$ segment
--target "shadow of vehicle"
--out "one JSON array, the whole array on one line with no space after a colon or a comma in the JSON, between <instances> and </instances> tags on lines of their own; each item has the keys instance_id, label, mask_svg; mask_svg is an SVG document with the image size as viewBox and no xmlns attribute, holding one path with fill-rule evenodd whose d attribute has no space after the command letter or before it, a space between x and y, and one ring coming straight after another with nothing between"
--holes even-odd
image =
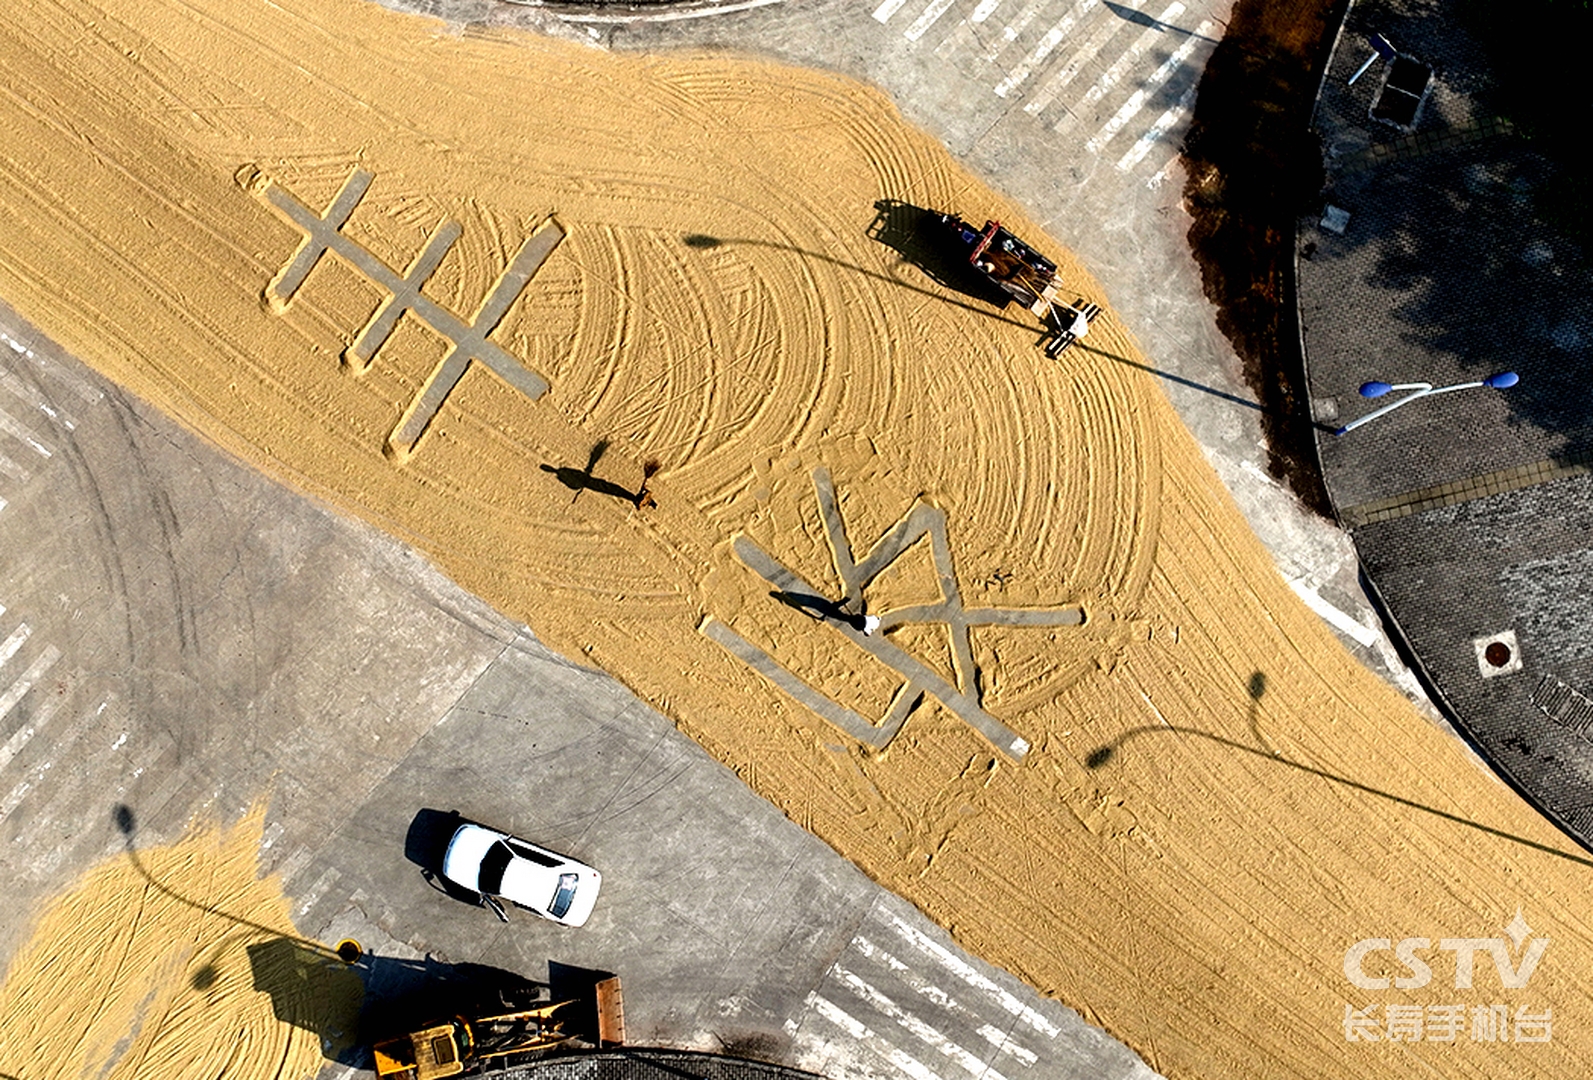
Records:
<instances>
[{"instance_id":1,"label":"shadow of vehicle","mask_svg":"<svg viewBox=\"0 0 1593 1080\"><path fill-rule=\"evenodd\" d=\"M1011 299L1010 295L976 272L967 261L964 249L941 224L938 212L886 197L875 202L876 216L867 228L867 236L897 252L903 261L916 267L941 286L1004 310Z\"/></svg>"},{"instance_id":2,"label":"shadow of vehicle","mask_svg":"<svg viewBox=\"0 0 1593 1080\"><path fill-rule=\"evenodd\" d=\"M600 1044L597 984L614 977L611 972L575 966L549 960L549 987L552 1001L577 1001L580 1005L571 1012L579 1026L570 1033L595 1046Z\"/></svg>"},{"instance_id":3,"label":"shadow of vehicle","mask_svg":"<svg viewBox=\"0 0 1593 1080\"><path fill-rule=\"evenodd\" d=\"M406 835L405 858L420 867L422 876L432 888L461 903L489 909L502 921L508 921L501 904L475 891L463 887L445 877L442 872L443 861L450 839L462 824L478 824L452 810L445 812L424 807L417 812Z\"/></svg>"},{"instance_id":4,"label":"shadow of vehicle","mask_svg":"<svg viewBox=\"0 0 1593 1080\"><path fill-rule=\"evenodd\" d=\"M392 958L366 954L349 964L327 948L279 937L247 946L254 988L269 995L277 1020L316 1034L326 1058L359 1069L373 1068L372 1046L375 1042L412 1031L445 1017L524 1009L548 1001L548 986L510 971L474 963L448 964L429 957L418 959Z\"/></svg>"}]
</instances>

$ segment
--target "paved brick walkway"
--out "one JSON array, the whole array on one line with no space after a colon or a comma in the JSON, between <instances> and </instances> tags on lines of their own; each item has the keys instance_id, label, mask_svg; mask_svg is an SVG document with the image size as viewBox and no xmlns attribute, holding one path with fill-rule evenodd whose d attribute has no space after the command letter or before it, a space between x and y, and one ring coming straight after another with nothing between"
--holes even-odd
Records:
<instances>
[{"instance_id":1,"label":"paved brick walkway","mask_svg":"<svg viewBox=\"0 0 1593 1080\"><path fill-rule=\"evenodd\" d=\"M1573 837L1593 847L1593 603L1593 397L1588 376L1593 334L1593 284L1584 255L1537 216L1532 195L1554 171L1494 110L1485 58L1464 31L1455 0L1372 0L1351 9L1320 95L1316 119L1328 168L1327 204L1349 214L1338 232L1315 214L1299 223L1298 297L1319 454L1336 513L1351 533L1365 572L1437 702L1498 772ZM1371 32L1435 70L1430 91L1411 129L1402 130L1369 117L1387 65L1379 60L1351 87L1347 80L1368 56ZM1457 383L1514 369L1522 381L1510 390L1474 389L1417 401L1340 437L1332 430L1384 403L1361 400L1356 389L1363 381Z\"/></svg>"}]
</instances>

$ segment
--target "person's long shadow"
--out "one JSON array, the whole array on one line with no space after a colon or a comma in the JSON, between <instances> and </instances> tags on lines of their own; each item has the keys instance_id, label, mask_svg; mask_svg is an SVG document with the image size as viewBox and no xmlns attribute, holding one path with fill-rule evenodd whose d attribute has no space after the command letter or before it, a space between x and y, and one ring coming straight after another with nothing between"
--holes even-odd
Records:
<instances>
[{"instance_id":1,"label":"person's long shadow","mask_svg":"<svg viewBox=\"0 0 1593 1080\"><path fill-rule=\"evenodd\" d=\"M650 482L659 469L658 461L650 460L644 465L642 485L634 492L610 481L594 476L595 468L610 445L607 439L594 443L584 469L542 463L538 468L551 474L563 485L573 491L572 504L579 498L582 492L589 491L630 502L639 508L653 504L649 494Z\"/></svg>"},{"instance_id":2,"label":"person's long shadow","mask_svg":"<svg viewBox=\"0 0 1593 1080\"><path fill-rule=\"evenodd\" d=\"M850 612L842 603L814 594L776 590L771 590L769 594L773 599L817 620L825 620L844 623L860 631L864 630L866 623L864 614Z\"/></svg>"},{"instance_id":3,"label":"person's long shadow","mask_svg":"<svg viewBox=\"0 0 1593 1080\"><path fill-rule=\"evenodd\" d=\"M1104 768L1115 759L1125 744L1142 736L1170 734L1202 738L1233 750L1251 755L1436 817L1505 840L1588 867L1593 867L1593 859L1498 829L1312 766L1214 734L1190 728L1170 725L1147 725L1125 731L1112 741L1097 748L1086 757L1084 764L1092 771Z\"/></svg>"}]
</instances>

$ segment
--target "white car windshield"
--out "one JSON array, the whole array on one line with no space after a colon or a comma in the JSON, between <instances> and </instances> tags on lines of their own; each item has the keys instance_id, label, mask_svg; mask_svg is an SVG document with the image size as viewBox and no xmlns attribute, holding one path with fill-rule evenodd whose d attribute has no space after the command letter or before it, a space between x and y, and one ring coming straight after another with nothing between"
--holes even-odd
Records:
<instances>
[{"instance_id":1,"label":"white car windshield","mask_svg":"<svg viewBox=\"0 0 1593 1080\"><path fill-rule=\"evenodd\" d=\"M571 873L564 873L559 876L558 886L548 911L556 918L562 918L568 911L574 899L579 878L579 874Z\"/></svg>"}]
</instances>

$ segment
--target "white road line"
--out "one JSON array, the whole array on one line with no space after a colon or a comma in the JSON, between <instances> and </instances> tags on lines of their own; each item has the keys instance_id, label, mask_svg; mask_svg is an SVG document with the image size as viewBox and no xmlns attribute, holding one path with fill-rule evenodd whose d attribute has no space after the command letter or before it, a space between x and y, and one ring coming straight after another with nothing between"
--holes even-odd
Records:
<instances>
[{"instance_id":1,"label":"white road line","mask_svg":"<svg viewBox=\"0 0 1593 1080\"><path fill-rule=\"evenodd\" d=\"M560 14L556 16L562 21L580 24L664 23L710 17L750 10L781 2L781 0L742 0L738 3L717 4L713 6L664 11L621 14Z\"/></svg>"},{"instance_id":2,"label":"white road line","mask_svg":"<svg viewBox=\"0 0 1593 1080\"><path fill-rule=\"evenodd\" d=\"M4 431L12 435L20 441L24 442L42 456L47 458L51 457L51 451L33 435L33 433L8 413L0 408L0 431Z\"/></svg>"},{"instance_id":3,"label":"white road line","mask_svg":"<svg viewBox=\"0 0 1593 1080\"><path fill-rule=\"evenodd\" d=\"M978 1033L1001 1052L1014 1056L1026 1066L1033 1066L1037 1061L1037 1055L1012 1041L1006 1033L990 1024L982 1024L978 1029Z\"/></svg>"},{"instance_id":4,"label":"white road line","mask_svg":"<svg viewBox=\"0 0 1593 1080\"><path fill-rule=\"evenodd\" d=\"M51 645L36 659L0 698L0 721L4 718L38 680L42 678L61 657L60 650Z\"/></svg>"},{"instance_id":5,"label":"white road line","mask_svg":"<svg viewBox=\"0 0 1593 1080\"><path fill-rule=\"evenodd\" d=\"M937 1029L905 1011L890 998L857 975L837 965L831 970L852 992L881 1014L891 1019L917 1038L977 1077L982 1075L990 1080L1007 1080L1004 1076L965 1048L950 1039Z\"/></svg>"},{"instance_id":6,"label":"white road line","mask_svg":"<svg viewBox=\"0 0 1593 1080\"><path fill-rule=\"evenodd\" d=\"M1330 624L1351 637L1361 645L1368 648L1375 644L1379 636L1378 632L1370 628L1323 598L1302 579L1290 579L1288 583L1296 594L1303 600L1310 609Z\"/></svg>"},{"instance_id":7,"label":"white road line","mask_svg":"<svg viewBox=\"0 0 1593 1080\"><path fill-rule=\"evenodd\" d=\"M9 765L39 730L43 729L67 700L68 694L49 695L28 724L20 728L0 747L0 771Z\"/></svg>"},{"instance_id":8,"label":"white road line","mask_svg":"<svg viewBox=\"0 0 1593 1080\"><path fill-rule=\"evenodd\" d=\"M32 779L18 783L0 804L0 821L4 820L48 770L53 767L53 760L47 760L34 768L31 775ZM55 750L71 746L87 727L103 712L107 702L102 702L98 709L78 717L66 730L55 744Z\"/></svg>"},{"instance_id":9,"label":"white road line","mask_svg":"<svg viewBox=\"0 0 1593 1080\"><path fill-rule=\"evenodd\" d=\"M910 1055L896 1047L832 1003L821 996L813 994L809 999L815 1011L844 1031L853 1039L866 1045L915 1080L939 1080L937 1074Z\"/></svg>"},{"instance_id":10,"label":"white road line","mask_svg":"<svg viewBox=\"0 0 1593 1080\"><path fill-rule=\"evenodd\" d=\"M34 786L32 782L24 781L14 787L4 800L0 800L0 822L3 822Z\"/></svg>"},{"instance_id":11,"label":"white road line","mask_svg":"<svg viewBox=\"0 0 1593 1080\"><path fill-rule=\"evenodd\" d=\"M996 9L1003 0L981 0L970 16L959 23L934 49L934 56L941 58L948 58L973 42L975 32L974 27L984 22Z\"/></svg>"},{"instance_id":12,"label":"white road line","mask_svg":"<svg viewBox=\"0 0 1593 1080\"><path fill-rule=\"evenodd\" d=\"M882 24L888 22L905 4L907 0L884 0L873 13L873 18Z\"/></svg>"},{"instance_id":13,"label":"white road line","mask_svg":"<svg viewBox=\"0 0 1593 1080\"><path fill-rule=\"evenodd\" d=\"M1156 190L1167 180L1172 164L1177 160L1178 154L1174 152L1163 166L1146 181L1146 187L1151 190Z\"/></svg>"},{"instance_id":14,"label":"white road line","mask_svg":"<svg viewBox=\"0 0 1593 1080\"><path fill-rule=\"evenodd\" d=\"M1041 64L1072 29L1080 17L1096 6L1098 0L1081 0L1060 20L1050 28L1026 57L993 89L997 96L1004 97L1027 80L1035 68Z\"/></svg>"},{"instance_id":15,"label":"white road line","mask_svg":"<svg viewBox=\"0 0 1593 1080\"><path fill-rule=\"evenodd\" d=\"M1114 16L1103 16L1091 35L1074 52L1063 66L1042 86L1040 90L1023 108L1031 115L1037 115L1052 103L1069 84L1075 79L1086 63L1097 56L1108 41L1124 28L1122 21Z\"/></svg>"},{"instance_id":16,"label":"white road line","mask_svg":"<svg viewBox=\"0 0 1593 1080\"><path fill-rule=\"evenodd\" d=\"M0 386L42 413L52 421L60 424L69 431L75 429L75 423L71 417L56 409L47 397L33 387L26 385L10 371L0 369Z\"/></svg>"},{"instance_id":17,"label":"white road line","mask_svg":"<svg viewBox=\"0 0 1593 1080\"><path fill-rule=\"evenodd\" d=\"M938 961L955 975L970 986L990 996L1007 1012L1017 1017L1039 1032L1053 1038L1061 1031L1059 1027L978 971L970 964L933 940L921 931L896 916L889 916L894 929L907 942Z\"/></svg>"},{"instance_id":18,"label":"white road line","mask_svg":"<svg viewBox=\"0 0 1593 1080\"><path fill-rule=\"evenodd\" d=\"M1175 105L1164 112L1117 163L1117 170L1126 171L1139 163L1166 132L1182 121L1187 115L1196 94L1197 84L1188 88Z\"/></svg>"},{"instance_id":19,"label":"white road line","mask_svg":"<svg viewBox=\"0 0 1593 1080\"><path fill-rule=\"evenodd\" d=\"M930 4L922 14L909 27L904 33L904 37L911 42L917 42L945 13L956 0L931 0Z\"/></svg>"},{"instance_id":20,"label":"white road line","mask_svg":"<svg viewBox=\"0 0 1593 1080\"><path fill-rule=\"evenodd\" d=\"M1167 81L1176 70L1187 60L1201 40L1201 36L1191 36L1176 50L1141 85L1110 120L1086 143L1086 149L1097 154L1140 111L1152 92ZM1195 35L1203 35L1213 26L1210 21L1201 23Z\"/></svg>"},{"instance_id":21,"label":"white road line","mask_svg":"<svg viewBox=\"0 0 1593 1080\"><path fill-rule=\"evenodd\" d=\"M987 62L993 62L1007 46L1011 44L1030 24L1049 0L1030 0L1029 4L1019 11L1017 17L1004 28L1001 34L995 36L992 42L980 58Z\"/></svg>"},{"instance_id":22,"label":"white road line","mask_svg":"<svg viewBox=\"0 0 1593 1080\"><path fill-rule=\"evenodd\" d=\"M4 666L16 653L26 641L32 632L28 624L22 622L16 630L12 632L4 642L0 644L0 667Z\"/></svg>"},{"instance_id":23,"label":"white road line","mask_svg":"<svg viewBox=\"0 0 1593 1080\"><path fill-rule=\"evenodd\" d=\"M69 846L59 843L51 834L50 823L70 818L73 807L81 806L85 799L84 792L68 784L68 780L81 780L90 785L104 785L109 777L116 776L136 762L127 780L132 781L162 765L174 753L169 743L151 754L148 746L135 746L133 755L117 753L118 748L107 744L104 728L94 732L94 738L82 740L87 746L74 746L71 753L57 753L56 758L70 763L66 771L72 775L58 778L53 794L36 810L32 818L13 839L14 843L26 845L38 842L47 848L47 854L39 857L39 874L51 866L50 855L67 853ZM140 798L138 810L150 817L156 805L146 798ZM52 762L33 771L35 781L44 775ZM102 786L95 786L91 795L97 800L101 797ZM116 798L118 802L128 786L120 785Z\"/></svg>"},{"instance_id":24,"label":"white road line","mask_svg":"<svg viewBox=\"0 0 1593 1080\"><path fill-rule=\"evenodd\" d=\"M1087 106L1093 106L1114 88L1131 66L1138 61L1153 41L1166 32L1159 27L1147 27L1138 34L1129 45L1086 92L1082 102ZM1156 20L1163 24L1182 13L1185 7L1182 2L1174 2Z\"/></svg>"},{"instance_id":25,"label":"white road line","mask_svg":"<svg viewBox=\"0 0 1593 1080\"><path fill-rule=\"evenodd\" d=\"M89 404L97 403L103 399L103 393L80 379L57 364L40 355L4 333L0 331L0 341L7 345L15 352L30 359L37 367L48 372L51 376L65 385Z\"/></svg>"},{"instance_id":26,"label":"white road line","mask_svg":"<svg viewBox=\"0 0 1593 1080\"><path fill-rule=\"evenodd\" d=\"M947 59L959 53L974 40L975 28L967 18L959 22L934 48L933 55L942 59Z\"/></svg>"},{"instance_id":27,"label":"white road line","mask_svg":"<svg viewBox=\"0 0 1593 1080\"><path fill-rule=\"evenodd\" d=\"M29 479L31 474L22 466L3 454L0 454L0 472L11 477L19 482L24 483Z\"/></svg>"}]
</instances>

